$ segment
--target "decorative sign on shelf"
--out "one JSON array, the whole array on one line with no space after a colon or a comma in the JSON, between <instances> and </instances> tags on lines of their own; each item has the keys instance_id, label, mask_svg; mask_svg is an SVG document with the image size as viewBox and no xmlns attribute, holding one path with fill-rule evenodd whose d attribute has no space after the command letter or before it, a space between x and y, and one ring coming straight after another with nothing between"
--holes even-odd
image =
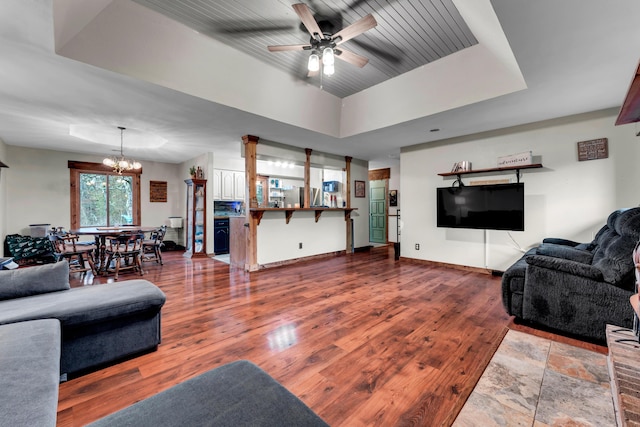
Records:
<instances>
[{"instance_id":1,"label":"decorative sign on shelf","mask_svg":"<svg viewBox=\"0 0 640 427\"><path fill-rule=\"evenodd\" d=\"M167 202L167 181L150 181L150 202Z\"/></svg>"},{"instance_id":2,"label":"decorative sign on shelf","mask_svg":"<svg viewBox=\"0 0 640 427\"><path fill-rule=\"evenodd\" d=\"M498 158L498 162L497 167L503 167L516 166L529 165L533 163L532 158L532 151L527 151L520 153L499 157Z\"/></svg>"},{"instance_id":3,"label":"decorative sign on shelf","mask_svg":"<svg viewBox=\"0 0 640 427\"><path fill-rule=\"evenodd\" d=\"M511 183L511 179L491 179L487 180L477 180L471 181L467 184L470 186L481 185L487 185L506 184Z\"/></svg>"},{"instance_id":4,"label":"decorative sign on shelf","mask_svg":"<svg viewBox=\"0 0 640 427\"><path fill-rule=\"evenodd\" d=\"M601 138L599 139L577 142L578 156L578 160L582 161L608 158L608 138Z\"/></svg>"}]
</instances>

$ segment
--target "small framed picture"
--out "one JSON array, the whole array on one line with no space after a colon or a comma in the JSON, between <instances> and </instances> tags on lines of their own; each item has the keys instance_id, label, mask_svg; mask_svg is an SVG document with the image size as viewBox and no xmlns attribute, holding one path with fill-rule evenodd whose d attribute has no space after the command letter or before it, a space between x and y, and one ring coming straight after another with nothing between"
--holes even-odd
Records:
<instances>
[{"instance_id":1,"label":"small framed picture","mask_svg":"<svg viewBox=\"0 0 640 427\"><path fill-rule=\"evenodd\" d=\"M397 190L390 190L389 197L389 205L392 207L397 207Z\"/></svg>"},{"instance_id":2,"label":"small framed picture","mask_svg":"<svg viewBox=\"0 0 640 427\"><path fill-rule=\"evenodd\" d=\"M364 198L366 193L365 186L365 181L360 181L356 180L355 183L355 197L360 198Z\"/></svg>"}]
</instances>

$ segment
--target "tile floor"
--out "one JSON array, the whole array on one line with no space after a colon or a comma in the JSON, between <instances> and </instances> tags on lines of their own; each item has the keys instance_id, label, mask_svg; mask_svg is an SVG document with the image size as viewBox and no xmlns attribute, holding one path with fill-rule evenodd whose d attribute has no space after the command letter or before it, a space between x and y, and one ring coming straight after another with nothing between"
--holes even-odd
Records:
<instances>
[{"instance_id":1,"label":"tile floor","mask_svg":"<svg viewBox=\"0 0 640 427\"><path fill-rule=\"evenodd\" d=\"M557 426L595 426L599 427L616 426L615 416L605 355L548 340L510 329L453 425L457 427L524 426L538 427Z\"/></svg>"},{"instance_id":2,"label":"tile floor","mask_svg":"<svg viewBox=\"0 0 640 427\"><path fill-rule=\"evenodd\" d=\"M212 259L216 260L227 263L228 265L230 262L230 255L228 254L223 254L219 255L215 255Z\"/></svg>"}]
</instances>

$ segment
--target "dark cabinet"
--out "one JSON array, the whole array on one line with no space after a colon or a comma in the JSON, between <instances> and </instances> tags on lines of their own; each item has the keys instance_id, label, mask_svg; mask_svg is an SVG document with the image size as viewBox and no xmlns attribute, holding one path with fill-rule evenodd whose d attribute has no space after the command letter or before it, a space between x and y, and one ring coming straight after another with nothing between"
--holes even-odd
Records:
<instances>
[{"instance_id":1,"label":"dark cabinet","mask_svg":"<svg viewBox=\"0 0 640 427\"><path fill-rule=\"evenodd\" d=\"M214 219L214 250L215 254L224 254L229 253L229 218L223 219Z\"/></svg>"}]
</instances>

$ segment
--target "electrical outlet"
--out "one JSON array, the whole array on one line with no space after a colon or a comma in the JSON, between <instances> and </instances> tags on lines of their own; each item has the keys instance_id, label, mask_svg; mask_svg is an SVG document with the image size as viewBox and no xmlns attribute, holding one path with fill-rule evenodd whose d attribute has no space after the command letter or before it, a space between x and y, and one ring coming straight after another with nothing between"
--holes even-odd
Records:
<instances>
[{"instance_id":1,"label":"electrical outlet","mask_svg":"<svg viewBox=\"0 0 640 427\"><path fill-rule=\"evenodd\" d=\"M303 248L303 244L301 241L299 244L299 249L302 249Z\"/></svg>"},{"instance_id":2,"label":"electrical outlet","mask_svg":"<svg viewBox=\"0 0 640 427\"><path fill-rule=\"evenodd\" d=\"M415 245L415 250L420 250L420 245L421 244L417 243Z\"/></svg>"}]
</instances>

